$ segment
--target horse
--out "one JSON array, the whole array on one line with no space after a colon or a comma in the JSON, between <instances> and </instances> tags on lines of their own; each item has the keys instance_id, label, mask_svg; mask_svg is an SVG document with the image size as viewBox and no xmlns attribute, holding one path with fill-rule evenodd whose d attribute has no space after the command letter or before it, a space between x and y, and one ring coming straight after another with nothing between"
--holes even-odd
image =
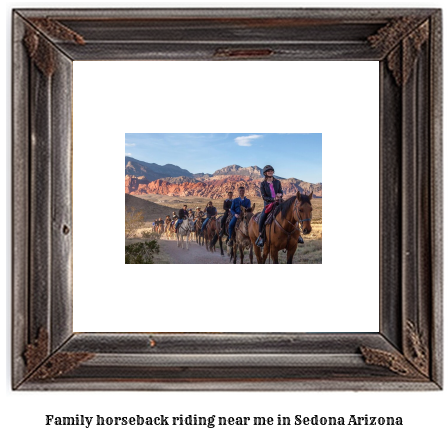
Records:
<instances>
[{"instance_id":1,"label":"horse","mask_svg":"<svg viewBox=\"0 0 448 438\"><path fill-rule=\"evenodd\" d=\"M163 222L159 224L156 227L156 233L160 235L162 235L164 231L164 224Z\"/></svg>"},{"instance_id":2,"label":"horse","mask_svg":"<svg viewBox=\"0 0 448 438\"><path fill-rule=\"evenodd\" d=\"M277 212L271 224L266 225L266 238L263 250L263 255L261 255L261 250L255 243L259 235L258 224L252 216L249 225L249 236L252 242L257 260L258 264L264 264L269 254L270 254L274 264L278 264L278 252L285 248L287 252L287 263L291 264L292 260L297 248L298 239L302 232L304 235L309 234L312 230L311 224L312 206L311 201L313 192L308 195L301 194L297 191L296 195L281 203Z\"/></svg>"},{"instance_id":3,"label":"horse","mask_svg":"<svg viewBox=\"0 0 448 438\"><path fill-rule=\"evenodd\" d=\"M215 215L209 219L209 220L205 228L203 233L205 241L205 244L207 251L215 252L215 245L220 229L220 222Z\"/></svg>"},{"instance_id":4,"label":"horse","mask_svg":"<svg viewBox=\"0 0 448 438\"><path fill-rule=\"evenodd\" d=\"M213 251L215 251L215 245L219 238L221 253L221 255L224 256L222 245L222 238L220 237L221 229L221 222L222 216L218 216L220 217L216 217L216 221L215 226L216 227L215 234L212 239L210 243L210 248L213 247Z\"/></svg>"},{"instance_id":5,"label":"horse","mask_svg":"<svg viewBox=\"0 0 448 438\"><path fill-rule=\"evenodd\" d=\"M191 241L196 240L196 228L197 227L193 226L193 230L191 231L190 238ZM194 221L194 215L191 213L189 213L188 218ZM193 235L194 232L194 237Z\"/></svg>"},{"instance_id":6,"label":"horse","mask_svg":"<svg viewBox=\"0 0 448 438\"><path fill-rule=\"evenodd\" d=\"M173 236L174 232L174 228L172 224L171 218L167 217L165 220L165 233L168 240Z\"/></svg>"},{"instance_id":7,"label":"horse","mask_svg":"<svg viewBox=\"0 0 448 438\"><path fill-rule=\"evenodd\" d=\"M233 245L231 248L230 257L231 262L233 258L233 263L236 264L237 252L238 248L240 250L240 254L241 264L243 264L244 254L244 249L249 248L249 259L251 264L253 264L253 244L249 236L249 225L250 221L253 216L253 212L255 208L255 204L247 209L241 205L241 212L240 216L241 220L239 221L238 226L239 227L235 226L234 232Z\"/></svg>"},{"instance_id":8,"label":"horse","mask_svg":"<svg viewBox=\"0 0 448 438\"><path fill-rule=\"evenodd\" d=\"M204 219L204 218L205 217L201 216L197 218L194 230L196 237L196 243L201 246L202 245L203 247L204 243L204 238L200 236L200 233ZM201 242L202 240L202 244Z\"/></svg>"},{"instance_id":9,"label":"horse","mask_svg":"<svg viewBox=\"0 0 448 438\"><path fill-rule=\"evenodd\" d=\"M228 229L231 218L232 220L232 216L233 215L229 214L225 223L223 227L223 236L221 236L220 233L218 234L217 238L219 241L221 256L224 256L222 239L223 239L224 234L226 236L228 236ZM220 223L220 227L221 229L221 225Z\"/></svg>"},{"instance_id":10,"label":"horse","mask_svg":"<svg viewBox=\"0 0 448 438\"><path fill-rule=\"evenodd\" d=\"M188 251L189 247L188 243L189 241L189 236L191 232L193 229L193 222L192 218L189 217L185 219L184 218L182 223L178 226L177 235L177 247L181 246L183 250L184 248L183 243L184 241L183 239L186 235L186 248Z\"/></svg>"}]
</instances>

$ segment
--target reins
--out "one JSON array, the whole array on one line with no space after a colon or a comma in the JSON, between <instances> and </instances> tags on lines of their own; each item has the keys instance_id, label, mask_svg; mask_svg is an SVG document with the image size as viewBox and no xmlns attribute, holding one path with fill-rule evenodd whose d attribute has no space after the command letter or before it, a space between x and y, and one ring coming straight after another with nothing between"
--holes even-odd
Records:
<instances>
[{"instance_id":1,"label":"reins","mask_svg":"<svg viewBox=\"0 0 448 438\"><path fill-rule=\"evenodd\" d=\"M240 231L244 236L248 238L249 236L249 235L243 232L241 228L242 223L243 225L244 220L241 220L238 226L235 231ZM247 231L248 233L248 223L244 224L246 225ZM251 219L253 218L249 219L249 222Z\"/></svg>"},{"instance_id":2,"label":"reins","mask_svg":"<svg viewBox=\"0 0 448 438\"><path fill-rule=\"evenodd\" d=\"M255 215L252 210L252 215L248 221L241 219L240 224L239 222L238 228L235 229L235 233L237 231L240 231L245 237L250 239L249 234L249 227L250 221L254 220ZM247 229L247 234L242 231L240 227L244 221Z\"/></svg>"},{"instance_id":3,"label":"reins","mask_svg":"<svg viewBox=\"0 0 448 438\"><path fill-rule=\"evenodd\" d=\"M297 198L295 202L294 201L294 206L293 208L295 213L297 213L297 217L299 218L300 225L299 223L300 230L298 231L301 231L303 234L303 222L311 221L311 217L306 219L301 219L299 209L298 211L298 207ZM288 222L290 223L289 220Z\"/></svg>"},{"instance_id":4,"label":"reins","mask_svg":"<svg viewBox=\"0 0 448 438\"><path fill-rule=\"evenodd\" d=\"M298 203L297 198L294 202L293 211L298 214L297 215L299 224L299 227L298 227L288 220L286 221L291 225L292 225L294 229L290 232L286 231L284 227L279 223L275 216L274 217L274 224L277 224L283 232L287 235L287 241L286 246L290 245L289 244L290 239L292 235L295 231L299 231L299 234L303 234L303 222L311 221L311 218L303 219L301 219L300 213L298 209ZM275 233L275 229L274 227L274 231Z\"/></svg>"},{"instance_id":5,"label":"reins","mask_svg":"<svg viewBox=\"0 0 448 438\"><path fill-rule=\"evenodd\" d=\"M185 230L186 234L188 232L192 233L193 231L193 229L191 225L190 224L189 219L185 219L187 220L183 220L183 221L179 226L179 230ZM186 226L187 227L183 226L186 221Z\"/></svg>"},{"instance_id":6,"label":"reins","mask_svg":"<svg viewBox=\"0 0 448 438\"><path fill-rule=\"evenodd\" d=\"M277 224L283 232L287 235L287 242L286 244L288 247L290 239L292 235L295 231L299 231L300 234L300 228L298 228L293 224L289 221L288 221L294 228L295 229L288 233L277 220L274 216L274 224ZM275 233L275 229L274 227L274 231Z\"/></svg>"}]
</instances>

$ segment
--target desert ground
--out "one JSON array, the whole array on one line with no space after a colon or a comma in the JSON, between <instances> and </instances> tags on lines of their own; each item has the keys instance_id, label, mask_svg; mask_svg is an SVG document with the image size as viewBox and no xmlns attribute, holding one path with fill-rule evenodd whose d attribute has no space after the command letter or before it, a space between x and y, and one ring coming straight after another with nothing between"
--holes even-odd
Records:
<instances>
[{"instance_id":1,"label":"desert ground","mask_svg":"<svg viewBox=\"0 0 448 438\"><path fill-rule=\"evenodd\" d=\"M194 197L174 197L163 195L150 194L136 197L127 195L126 204L141 208L144 212L146 225L134 239L126 239L126 245L142 241L141 232L149 229L153 220L179 210L185 204L194 210L198 205L202 210L211 199L219 212L223 212L222 206L223 200ZM190 242L189 250L178 248L176 240L167 240L163 234L159 239L160 253L154 257L155 263L190 263L194 264L229 263L229 258L223 241L223 247L225 255L221 256L218 241L215 245L216 253L209 253L204 246L199 247L195 241ZM322 264L322 198L314 198L312 202L313 209L312 226L312 232L304 238L305 243L298 246L293 259L293 264ZM263 203L261 198L251 199L257 213L261 210ZM286 263L286 255L280 250L279 257L279 263ZM244 264L249 263L249 251L245 250ZM239 253L236 263L240 263ZM149 201L146 205L143 201ZM254 254L254 264L256 259Z\"/></svg>"}]
</instances>

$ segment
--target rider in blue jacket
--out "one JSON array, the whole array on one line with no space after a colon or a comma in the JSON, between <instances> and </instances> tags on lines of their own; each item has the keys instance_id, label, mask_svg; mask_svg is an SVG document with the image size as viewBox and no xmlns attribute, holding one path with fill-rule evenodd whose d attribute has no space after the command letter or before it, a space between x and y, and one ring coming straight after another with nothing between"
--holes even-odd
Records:
<instances>
[{"instance_id":1,"label":"rider in blue jacket","mask_svg":"<svg viewBox=\"0 0 448 438\"><path fill-rule=\"evenodd\" d=\"M230 212L233 216L229 224L229 235L225 243L229 243L232 239L233 230L240 214L241 214L241 205L247 209L251 207L251 203L249 199L245 197L245 189L243 186L238 188L239 197L234 199L231 205Z\"/></svg>"}]
</instances>

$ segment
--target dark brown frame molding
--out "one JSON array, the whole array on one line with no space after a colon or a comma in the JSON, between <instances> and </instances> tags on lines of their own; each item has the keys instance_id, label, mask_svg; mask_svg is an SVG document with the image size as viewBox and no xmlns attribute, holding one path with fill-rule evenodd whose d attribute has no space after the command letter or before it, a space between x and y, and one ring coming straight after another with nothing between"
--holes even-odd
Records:
<instances>
[{"instance_id":1,"label":"dark brown frame molding","mask_svg":"<svg viewBox=\"0 0 448 438\"><path fill-rule=\"evenodd\" d=\"M427 390L442 388L442 17L439 9L74 9L26 9L13 11L13 388L25 390L81 389L88 390ZM77 60L157 60L162 59L225 62L259 60L379 60L380 95L380 333L216 333L72 333L72 61Z\"/></svg>"}]
</instances>

